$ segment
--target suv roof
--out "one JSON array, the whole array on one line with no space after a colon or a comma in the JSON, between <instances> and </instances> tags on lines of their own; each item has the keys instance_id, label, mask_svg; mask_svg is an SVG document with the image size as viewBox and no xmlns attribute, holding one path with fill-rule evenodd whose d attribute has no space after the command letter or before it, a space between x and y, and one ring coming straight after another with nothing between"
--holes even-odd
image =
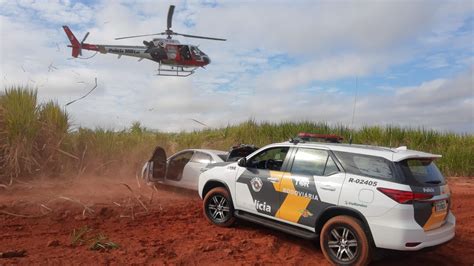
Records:
<instances>
[{"instance_id":1,"label":"suv roof","mask_svg":"<svg viewBox=\"0 0 474 266\"><path fill-rule=\"evenodd\" d=\"M276 143L268 145L267 147L274 146L279 146L283 145L286 146L307 147L327 149L334 151L348 152L353 153L382 157L388 160L396 162L411 158L440 158L441 155L427 153L413 150L409 150L406 146L402 146L397 148L391 148L379 146L354 144L338 143L303 142L284 142L280 143Z\"/></svg>"}]
</instances>

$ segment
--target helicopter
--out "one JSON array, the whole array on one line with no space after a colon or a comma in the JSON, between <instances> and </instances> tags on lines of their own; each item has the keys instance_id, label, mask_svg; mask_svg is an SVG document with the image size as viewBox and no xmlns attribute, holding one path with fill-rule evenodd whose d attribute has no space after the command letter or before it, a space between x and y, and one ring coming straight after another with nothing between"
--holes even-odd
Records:
<instances>
[{"instance_id":1,"label":"helicopter","mask_svg":"<svg viewBox=\"0 0 474 266\"><path fill-rule=\"evenodd\" d=\"M175 7L174 5L170 5L167 18L167 28L164 32L149 34L138 35L115 38L117 40L158 35L166 35L166 38L155 38L150 41L143 41L144 46L114 45L90 44L85 42L90 33L88 31L80 43L68 26L62 26L71 44L67 46L72 48L72 57L77 58L82 55L82 49L99 52L104 54L108 53L117 54L119 59L122 56L130 56L139 58L138 62L144 59L151 60L159 64L157 75L164 76L171 76L186 77L194 73L197 68L207 66L211 61L209 56L199 49L198 46L187 44L181 44L178 40L172 39L172 36L180 36L219 41L227 41L225 39L177 33L172 30L172 19Z\"/></svg>"}]
</instances>

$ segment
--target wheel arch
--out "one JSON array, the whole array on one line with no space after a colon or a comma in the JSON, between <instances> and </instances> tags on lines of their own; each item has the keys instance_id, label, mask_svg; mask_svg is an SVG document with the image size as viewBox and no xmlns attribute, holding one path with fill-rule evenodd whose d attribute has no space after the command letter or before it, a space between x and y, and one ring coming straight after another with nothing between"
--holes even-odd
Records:
<instances>
[{"instance_id":1,"label":"wheel arch","mask_svg":"<svg viewBox=\"0 0 474 266\"><path fill-rule=\"evenodd\" d=\"M326 222L333 217L343 215L352 217L357 219L361 221L365 231L371 243L374 243L373 237L371 232L370 227L366 219L360 211L351 208L336 206L334 207L329 207L320 215L316 221L315 230L316 233L320 234L323 227Z\"/></svg>"},{"instance_id":2,"label":"wheel arch","mask_svg":"<svg viewBox=\"0 0 474 266\"><path fill-rule=\"evenodd\" d=\"M208 192L214 188L218 187L222 187L226 189L229 193L232 199L232 195L230 190L226 183L222 181L213 179L211 179L207 181L203 188L202 193L202 198L204 198Z\"/></svg>"}]
</instances>

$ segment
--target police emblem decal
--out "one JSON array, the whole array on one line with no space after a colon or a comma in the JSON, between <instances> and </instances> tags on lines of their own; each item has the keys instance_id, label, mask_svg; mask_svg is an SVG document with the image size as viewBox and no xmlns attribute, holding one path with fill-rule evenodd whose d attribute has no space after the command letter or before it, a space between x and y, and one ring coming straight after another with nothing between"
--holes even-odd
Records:
<instances>
[{"instance_id":1,"label":"police emblem decal","mask_svg":"<svg viewBox=\"0 0 474 266\"><path fill-rule=\"evenodd\" d=\"M259 192L262 188L263 184L262 180L258 177L255 177L251 179L250 183L252 187L252 188L255 192Z\"/></svg>"}]
</instances>

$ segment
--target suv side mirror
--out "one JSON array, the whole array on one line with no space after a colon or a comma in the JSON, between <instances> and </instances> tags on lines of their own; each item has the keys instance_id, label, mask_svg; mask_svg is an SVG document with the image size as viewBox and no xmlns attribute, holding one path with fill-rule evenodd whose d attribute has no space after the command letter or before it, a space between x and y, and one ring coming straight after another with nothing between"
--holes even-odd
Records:
<instances>
[{"instance_id":1,"label":"suv side mirror","mask_svg":"<svg viewBox=\"0 0 474 266\"><path fill-rule=\"evenodd\" d=\"M246 167L247 162L245 157L240 158L237 162L238 166L242 167Z\"/></svg>"}]
</instances>

